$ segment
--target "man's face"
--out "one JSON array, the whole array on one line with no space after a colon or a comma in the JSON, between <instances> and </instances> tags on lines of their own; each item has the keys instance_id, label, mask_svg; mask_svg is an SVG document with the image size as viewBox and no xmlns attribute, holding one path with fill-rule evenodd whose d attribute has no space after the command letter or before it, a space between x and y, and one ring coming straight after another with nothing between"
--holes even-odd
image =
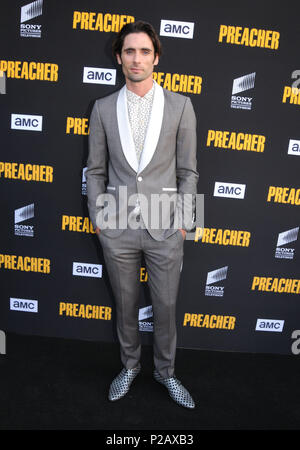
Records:
<instances>
[{"instance_id":1,"label":"man's face","mask_svg":"<svg viewBox=\"0 0 300 450\"><path fill-rule=\"evenodd\" d=\"M123 72L126 78L133 82L140 82L152 77L153 67L158 64L159 57L154 55L154 46L149 36L145 32L133 33L129 34L125 37L122 50L121 55L117 55L117 62L122 65Z\"/></svg>"}]
</instances>

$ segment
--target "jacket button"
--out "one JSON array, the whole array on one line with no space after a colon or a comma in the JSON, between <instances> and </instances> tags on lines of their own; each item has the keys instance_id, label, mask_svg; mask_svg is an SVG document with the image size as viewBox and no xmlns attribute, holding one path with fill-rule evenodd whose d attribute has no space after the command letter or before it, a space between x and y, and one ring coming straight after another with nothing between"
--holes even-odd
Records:
<instances>
[{"instance_id":1,"label":"jacket button","mask_svg":"<svg viewBox=\"0 0 300 450\"><path fill-rule=\"evenodd\" d=\"M142 181L142 177L140 175L137 179L138 181Z\"/></svg>"}]
</instances>

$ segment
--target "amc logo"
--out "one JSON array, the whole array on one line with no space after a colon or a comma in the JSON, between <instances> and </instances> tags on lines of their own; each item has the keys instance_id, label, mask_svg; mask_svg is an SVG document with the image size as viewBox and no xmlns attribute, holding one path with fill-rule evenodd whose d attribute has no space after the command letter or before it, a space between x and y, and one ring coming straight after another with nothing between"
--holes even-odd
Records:
<instances>
[{"instance_id":1,"label":"amc logo","mask_svg":"<svg viewBox=\"0 0 300 450\"><path fill-rule=\"evenodd\" d=\"M296 155L300 156L300 141L298 140L294 140L290 139L289 141L288 154L295 155Z\"/></svg>"},{"instance_id":2,"label":"amc logo","mask_svg":"<svg viewBox=\"0 0 300 450\"><path fill-rule=\"evenodd\" d=\"M115 85L116 81L116 70L114 69L95 68L91 67L84 67L83 76L83 82L86 83L100 84Z\"/></svg>"},{"instance_id":3,"label":"amc logo","mask_svg":"<svg viewBox=\"0 0 300 450\"><path fill-rule=\"evenodd\" d=\"M77 276L94 277L101 278L102 276L102 265L83 263L77 262L73 262L73 275Z\"/></svg>"},{"instance_id":4,"label":"amc logo","mask_svg":"<svg viewBox=\"0 0 300 450\"><path fill-rule=\"evenodd\" d=\"M11 129L23 130L42 131L42 123L43 117L41 116L33 115L15 114L11 114Z\"/></svg>"},{"instance_id":5,"label":"amc logo","mask_svg":"<svg viewBox=\"0 0 300 450\"><path fill-rule=\"evenodd\" d=\"M221 182L216 182L215 185L214 192L214 196L223 197L233 198L240 199L244 199L246 185L242 184L227 183Z\"/></svg>"},{"instance_id":6,"label":"amc logo","mask_svg":"<svg viewBox=\"0 0 300 450\"><path fill-rule=\"evenodd\" d=\"M194 23L188 22L175 21L167 20L161 20L160 34L161 36L176 37L182 38L193 39L194 27Z\"/></svg>"},{"instance_id":7,"label":"amc logo","mask_svg":"<svg viewBox=\"0 0 300 450\"><path fill-rule=\"evenodd\" d=\"M257 319L256 327L256 331L263 331L278 332L282 332L284 323L284 320L264 319Z\"/></svg>"},{"instance_id":8,"label":"amc logo","mask_svg":"<svg viewBox=\"0 0 300 450\"><path fill-rule=\"evenodd\" d=\"M11 298L10 299L10 310L28 312L37 313L38 311L38 301L29 299Z\"/></svg>"}]
</instances>

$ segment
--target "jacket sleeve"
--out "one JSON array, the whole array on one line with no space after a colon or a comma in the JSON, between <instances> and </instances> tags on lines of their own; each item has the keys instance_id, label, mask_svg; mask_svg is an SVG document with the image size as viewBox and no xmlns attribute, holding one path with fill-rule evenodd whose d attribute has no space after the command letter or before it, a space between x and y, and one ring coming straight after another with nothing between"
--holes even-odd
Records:
<instances>
[{"instance_id":1,"label":"jacket sleeve","mask_svg":"<svg viewBox=\"0 0 300 450\"><path fill-rule=\"evenodd\" d=\"M195 113L190 98L186 98L177 134L176 161L177 167L176 165L177 188L178 193L177 200L177 213L178 227L183 229L189 232L194 226L194 219L196 199L198 178L196 153L197 153L196 119Z\"/></svg>"},{"instance_id":2,"label":"jacket sleeve","mask_svg":"<svg viewBox=\"0 0 300 450\"><path fill-rule=\"evenodd\" d=\"M97 214L101 207L95 205L98 197L98 196L106 191L107 175L107 167L108 153L106 136L99 112L99 102L96 101L91 113L90 120L89 149L87 164L87 168L85 173L87 182L87 193L89 214L93 227L97 228L96 220Z\"/></svg>"}]
</instances>

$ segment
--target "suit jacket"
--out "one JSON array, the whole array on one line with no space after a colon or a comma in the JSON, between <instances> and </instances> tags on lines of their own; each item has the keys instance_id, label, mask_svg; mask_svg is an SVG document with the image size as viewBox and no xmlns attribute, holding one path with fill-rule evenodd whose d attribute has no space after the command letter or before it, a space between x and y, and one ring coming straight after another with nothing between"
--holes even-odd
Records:
<instances>
[{"instance_id":1,"label":"suit jacket","mask_svg":"<svg viewBox=\"0 0 300 450\"><path fill-rule=\"evenodd\" d=\"M152 237L157 240L164 240L180 228L190 230L193 226L192 212L195 204L193 199L197 191L198 177L196 155L196 118L190 98L165 90L155 82L154 99L141 158L138 163L129 121L126 97L126 85L120 90L95 102L90 119L89 152L86 171L88 206L91 221L94 227L98 226L105 235L112 237L120 235L127 226L127 219L135 208L137 195L139 195L142 219ZM166 207L160 208L159 219L157 205L161 201ZM106 228L106 218L110 219L109 228ZM184 224L181 223L185 211Z\"/></svg>"}]
</instances>

